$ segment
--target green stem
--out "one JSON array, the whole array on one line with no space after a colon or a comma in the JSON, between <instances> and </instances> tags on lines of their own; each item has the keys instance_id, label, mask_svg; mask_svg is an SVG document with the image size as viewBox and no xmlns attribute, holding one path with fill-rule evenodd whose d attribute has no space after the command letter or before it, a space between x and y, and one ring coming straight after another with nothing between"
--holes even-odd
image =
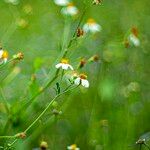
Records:
<instances>
[{"instance_id":1,"label":"green stem","mask_svg":"<svg viewBox=\"0 0 150 150\"><path fill-rule=\"evenodd\" d=\"M46 112L57 98L62 95L68 92L69 91L70 91L78 87L79 86L75 86L75 87L68 89L65 91L55 96L46 107L36 119L25 129L23 133L27 133L41 118ZM0 138L4 138L5 137L10 138L8 137L13 138L11 137L16 138L13 142L9 144L9 148L10 147L17 142L18 138L17 140L16 136L0 136Z\"/></svg>"}]
</instances>

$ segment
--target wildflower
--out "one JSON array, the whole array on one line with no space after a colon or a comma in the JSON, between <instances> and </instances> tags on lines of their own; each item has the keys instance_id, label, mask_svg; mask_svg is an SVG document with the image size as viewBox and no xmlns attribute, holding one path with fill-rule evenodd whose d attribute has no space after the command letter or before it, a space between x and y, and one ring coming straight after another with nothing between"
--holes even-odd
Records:
<instances>
[{"instance_id":1,"label":"wildflower","mask_svg":"<svg viewBox=\"0 0 150 150\"><path fill-rule=\"evenodd\" d=\"M133 45L137 47L140 46L140 41L138 37L138 32L137 28L133 27L131 30L131 33L128 38L129 38L129 40Z\"/></svg>"},{"instance_id":2,"label":"wildflower","mask_svg":"<svg viewBox=\"0 0 150 150\"><path fill-rule=\"evenodd\" d=\"M78 85L82 84L81 85L87 88L89 87L89 81L87 80L87 76L85 74L81 74L78 76L77 77L74 81L74 84Z\"/></svg>"},{"instance_id":3,"label":"wildflower","mask_svg":"<svg viewBox=\"0 0 150 150\"><path fill-rule=\"evenodd\" d=\"M19 4L19 0L5 0L5 2L10 3L14 5L15 5Z\"/></svg>"},{"instance_id":4,"label":"wildflower","mask_svg":"<svg viewBox=\"0 0 150 150\"><path fill-rule=\"evenodd\" d=\"M77 68L83 68L85 66L86 62L86 61L83 57L83 60L82 58L79 64L79 67Z\"/></svg>"},{"instance_id":5,"label":"wildflower","mask_svg":"<svg viewBox=\"0 0 150 150\"><path fill-rule=\"evenodd\" d=\"M68 70L70 68L72 71L73 69L73 68L69 63L68 59L62 59L60 63L59 63L55 66L58 70L58 68L62 68L64 70Z\"/></svg>"},{"instance_id":6,"label":"wildflower","mask_svg":"<svg viewBox=\"0 0 150 150\"><path fill-rule=\"evenodd\" d=\"M86 24L83 26L83 30L87 33L88 32L97 33L95 32L100 32L102 28L101 27L100 25L96 23L94 19L90 18L92 19L88 19Z\"/></svg>"},{"instance_id":7,"label":"wildflower","mask_svg":"<svg viewBox=\"0 0 150 150\"><path fill-rule=\"evenodd\" d=\"M69 4L69 0L54 0L54 2L56 5L65 6Z\"/></svg>"},{"instance_id":8,"label":"wildflower","mask_svg":"<svg viewBox=\"0 0 150 150\"><path fill-rule=\"evenodd\" d=\"M96 5L103 3L102 2L102 0L93 0L93 4Z\"/></svg>"},{"instance_id":9,"label":"wildflower","mask_svg":"<svg viewBox=\"0 0 150 150\"><path fill-rule=\"evenodd\" d=\"M40 145L40 149L43 150L47 150L48 146L47 142L43 141L42 141Z\"/></svg>"},{"instance_id":10,"label":"wildflower","mask_svg":"<svg viewBox=\"0 0 150 150\"><path fill-rule=\"evenodd\" d=\"M80 37L84 35L84 31L82 29L78 28L77 31L77 37Z\"/></svg>"},{"instance_id":11,"label":"wildflower","mask_svg":"<svg viewBox=\"0 0 150 150\"><path fill-rule=\"evenodd\" d=\"M1 48L0 49L0 64L5 63L7 62L8 56L8 52L4 50Z\"/></svg>"},{"instance_id":12,"label":"wildflower","mask_svg":"<svg viewBox=\"0 0 150 150\"><path fill-rule=\"evenodd\" d=\"M80 150L80 148L78 148L76 144L73 144L69 146L66 148L69 150Z\"/></svg>"},{"instance_id":13,"label":"wildflower","mask_svg":"<svg viewBox=\"0 0 150 150\"><path fill-rule=\"evenodd\" d=\"M78 14L78 10L76 6L72 3L69 3L66 7L62 8L61 12L63 13L61 14L72 16L74 16Z\"/></svg>"}]
</instances>

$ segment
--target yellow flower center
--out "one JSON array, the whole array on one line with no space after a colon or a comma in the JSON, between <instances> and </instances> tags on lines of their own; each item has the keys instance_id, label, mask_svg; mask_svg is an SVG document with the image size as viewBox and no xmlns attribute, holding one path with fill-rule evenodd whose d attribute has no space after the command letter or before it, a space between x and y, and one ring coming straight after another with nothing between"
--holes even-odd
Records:
<instances>
[{"instance_id":1,"label":"yellow flower center","mask_svg":"<svg viewBox=\"0 0 150 150\"><path fill-rule=\"evenodd\" d=\"M72 2L68 4L68 7L73 7L74 5L74 3Z\"/></svg>"},{"instance_id":2,"label":"yellow flower center","mask_svg":"<svg viewBox=\"0 0 150 150\"><path fill-rule=\"evenodd\" d=\"M6 51L4 51L2 55L2 57L3 59L8 58L8 52Z\"/></svg>"},{"instance_id":3,"label":"yellow flower center","mask_svg":"<svg viewBox=\"0 0 150 150\"><path fill-rule=\"evenodd\" d=\"M80 77L82 79L87 79L87 76L84 74L80 74L79 78Z\"/></svg>"},{"instance_id":4,"label":"yellow flower center","mask_svg":"<svg viewBox=\"0 0 150 150\"><path fill-rule=\"evenodd\" d=\"M71 145L71 150L75 150L77 148L76 144L72 144L74 145Z\"/></svg>"},{"instance_id":5,"label":"yellow flower center","mask_svg":"<svg viewBox=\"0 0 150 150\"><path fill-rule=\"evenodd\" d=\"M66 64L70 63L69 62L69 60L67 59L63 59L62 58L61 63Z\"/></svg>"},{"instance_id":6,"label":"yellow flower center","mask_svg":"<svg viewBox=\"0 0 150 150\"><path fill-rule=\"evenodd\" d=\"M94 19L90 18L91 19L88 19L87 23L90 24L95 24L96 23Z\"/></svg>"}]
</instances>

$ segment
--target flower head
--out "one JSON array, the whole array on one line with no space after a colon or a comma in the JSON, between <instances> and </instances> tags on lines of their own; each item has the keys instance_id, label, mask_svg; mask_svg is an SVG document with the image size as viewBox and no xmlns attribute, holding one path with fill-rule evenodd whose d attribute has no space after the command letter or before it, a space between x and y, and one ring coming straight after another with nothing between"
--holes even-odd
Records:
<instances>
[{"instance_id":1,"label":"flower head","mask_svg":"<svg viewBox=\"0 0 150 150\"><path fill-rule=\"evenodd\" d=\"M62 8L61 12L63 13L61 14L72 16L74 16L78 14L78 10L76 6L72 3L69 3L66 7Z\"/></svg>"},{"instance_id":2,"label":"flower head","mask_svg":"<svg viewBox=\"0 0 150 150\"><path fill-rule=\"evenodd\" d=\"M5 0L5 2L10 3L14 5L15 5L19 4L19 0Z\"/></svg>"},{"instance_id":3,"label":"flower head","mask_svg":"<svg viewBox=\"0 0 150 150\"><path fill-rule=\"evenodd\" d=\"M135 46L137 47L140 46L140 41L138 37L138 29L134 27L131 29L131 32L128 38L130 42L131 43Z\"/></svg>"},{"instance_id":4,"label":"flower head","mask_svg":"<svg viewBox=\"0 0 150 150\"><path fill-rule=\"evenodd\" d=\"M90 18L92 19L88 19L86 24L83 26L83 30L86 32L97 33L95 32L100 32L102 28L101 27L100 25L96 23L94 19Z\"/></svg>"},{"instance_id":5,"label":"flower head","mask_svg":"<svg viewBox=\"0 0 150 150\"><path fill-rule=\"evenodd\" d=\"M81 85L87 88L89 87L89 81L87 80L87 76L84 74L80 74L80 76L79 74L75 80L74 79L74 84L78 85L82 84Z\"/></svg>"},{"instance_id":6,"label":"flower head","mask_svg":"<svg viewBox=\"0 0 150 150\"><path fill-rule=\"evenodd\" d=\"M78 148L76 144L73 144L69 146L66 148L69 150L80 150L80 148Z\"/></svg>"},{"instance_id":7,"label":"flower head","mask_svg":"<svg viewBox=\"0 0 150 150\"><path fill-rule=\"evenodd\" d=\"M43 150L47 150L48 146L47 142L43 141L42 141L40 145L40 149Z\"/></svg>"},{"instance_id":8,"label":"flower head","mask_svg":"<svg viewBox=\"0 0 150 150\"><path fill-rule=\"evenodd\" d=\"M79 64L79 67L77 68L83 68L85 66L86 62L85 58L82 58Z\"/></svg>"},{"instance_id":9,"label":"flower head","mask_svg":"<svg viewBox=\"0 0 150 150\"><path fill-rule=\"evenodd\" d=\"M65 6L69 4L69 0L54 0L55 4L61 6Z\"/></svg>"},{"instance_id":10,"label":"flower head","mask_svg":"<svg viewBox=\"0 0 150 150\"><path fill-rule=\"evenodd\" d=\"M102 0L93 0L93 4L96 5L98 5L102 3Z\"/></svg>"},{"instance_id":11,"label":"flower head","mask_svg":"<svg viewBox=\"0 0 150 150\"><path fill-rule=\"evenodd\" d=\"M55 66L58 70L58 68L62 68L64 70L68 70L70 68L72 71L73 69L73 67L69 64L69 60L67 59L62 59L60 63L59 63Z\"/></svg>"},{"instance_id":12,"label":"flower head","mask_svg":"<svg viewBox=\"0 0 150 150\"><path fill-rule=\"evenodd\" d=\"M1 48L0 51L0 64L5 63L7 62L8 56L8 52L4 50Z\"/></svg>"}]
</instances>

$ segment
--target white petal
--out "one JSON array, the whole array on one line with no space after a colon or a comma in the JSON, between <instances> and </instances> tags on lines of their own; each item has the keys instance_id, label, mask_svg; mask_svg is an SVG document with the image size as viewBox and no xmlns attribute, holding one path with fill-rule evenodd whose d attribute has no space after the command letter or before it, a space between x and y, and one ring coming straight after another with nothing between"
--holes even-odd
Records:
<instances>
[{"instance_id":1,"label":"white petal","mask_svg":"<svg viewBox=\"0 0 150 150\"><path fill-rule=\"evenodd\" d=\"M76 150L80 150L80 148L76 148Z\"/></svg>"},{"instance_id":2,"label":"white petal","mask_svg":"<svg viewBox=\"0 0 150 150\"><path fill-rule=\"evenodd\" d=\"M66 7L62 8L61 13L62 11L62 14L74 16L75 15L78 13L78 9L76 7L72 6L73 7Z\"/></svg>"},{"instance_id":3,"label":"white petal","mask_svg":"<svg viewBox=\"0 0 150 150\"><path fill-rule=\"evenodd\" d=\"M67 70L69 66L68 64L62 64L62 69Z\"/></svg>"},{"instance_id":4,"label":"white petal","mask_svg":"<svg viewBox=\"0 0 150 150\"><path fill-rule=\"evenodd\" d=\"M82 87L83 86L87 88L89 87L89 83L88 80L82 79L81 80Z\"/></svg>"},{"instance_id":5,"label":"white petal","mask_svg":"<svg viewBox=\"0 0 150 150\"><path fill-rule=\"evenodd\" d=\"M86 24L83 26L83 30L86 32L89 32L90 28L89 30L89 26L90 25Z\"/></svg>"},{"instance_id":6,"label":"white petal","mask_svg":"<svg viewBox=\"0 0 150 150\"><path fill-rule=\"evenodd\" d=\"M0 58L2 58L3 52L5 51L1 50L0 51Z\"/></svg>"},{"instance_id":7,"label":"white petal","mask_svg":"<svg viewBox=\"0 0 150 150\"><path fill-rule=\"evenodd\" d=\"M68 67L72 70L74 70L72 66L68 64Z\"/></svg>"},{"instance_id":8,"label":"white petal","mask_svg":"<svg viewBox=\"0 0 150 150\"><path fill-rule=\"evenodd\" d=\"M62 6L66 6L69 2L69 0L54 0L55 4Z\"/></svg>"},{"instance_id":9,"label":"white petal","mask_svg":"<svg viewBox=\"0 0 150 150\"><path fill-rule=\"evenodd\" d=\"M90 25L90 28L91 32L95 33L96 32L100 32L101 30L101 26L98 24L94 24Z\"/></svg>"},{"instance_id":10,"label":"white petal","mask_svg":"<svg viewBox=\"0 0 150 150\"><path fill-rule=\"evenodd\" d=\"M80 85L81 81L81 79L79 77L74 80L74 84L79 85Z\"/></svg>"},{"instance_id":11,"label":"white petal","mask_svg":"<svg viewBox=\"0 0 150 150\"><path fill-rule=\"evenodd\" d=\"M5 64L7 62L7 58L5 58L3 60Z\"/></svg>"},{"instance_id":12,"label":"white petal","mask_svg":"<svg viewBox=\"0 0 150 150\"><path fill-rule=\"evenodd\" d=\"M55 66L57 69L61 67L62 67L62 63L60 63Z\"/></svg>"},{"instance_id":13,"label":"white petal","mask_svg":"<svg viewBox=\"0 0 150 150\"><path fill-rule=\"evenodd\" d=\"M135 46L139 46L140 45L140 41L135 35L131 34L129 37L129 39Z\"/></svg>"},{"instance_id":14,"label":"white petal","mask_svg":"<svg viewBox=\"0 0 150 150\"><path fill-rule=\"evenodd\" d=\"M70 150L71 150L71 146L67 146L67 149Z\"/></svg>"}]
</instances>

